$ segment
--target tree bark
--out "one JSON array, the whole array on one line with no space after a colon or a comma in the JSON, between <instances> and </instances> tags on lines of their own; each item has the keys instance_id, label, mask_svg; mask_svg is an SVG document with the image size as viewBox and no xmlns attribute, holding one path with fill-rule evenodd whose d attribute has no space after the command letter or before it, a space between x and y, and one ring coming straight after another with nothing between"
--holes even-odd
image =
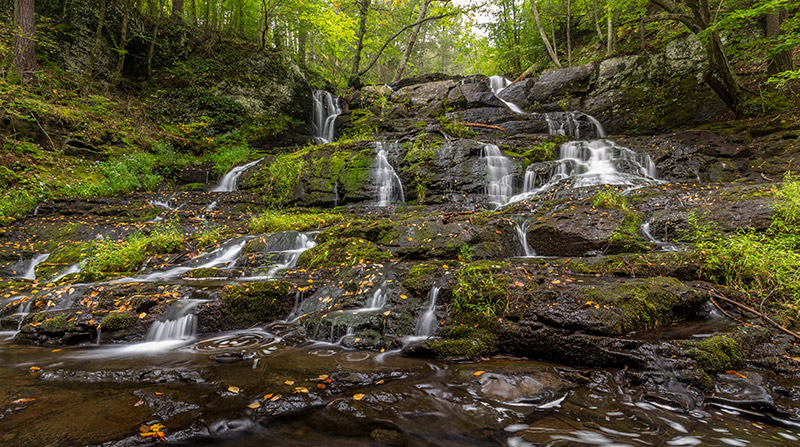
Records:
<instances>
[{"instance_id":1,"label":"tree bark","mask_svg":"<svg viewBox=\"0 0 800 447\"><path fill-rule=\"evenodd\" d=\"M97 54L100 48L102 37L102 30L104 26L107 9L107 0L100 0L100 8L94 42L87 65L85 76L86 82L91 81L93 68Z\"/></svg>"},{"instance_id":2,"label":"tree bark","mask_svg":"<svg viewBox=\"0 0 800 447\"><path fill-rule=\"evenodd\" d=\"M303 66L306 62L307 46L307 37L308 33L307 29L303 28L301 24L301 28L298 33L298 60Z\"/></svg>"},{"instance_id":3,"label":"tree bark","mask_svg":"<svg viewBox=\"0 0 800 447\"><path fill-rule=\"evenodd\" d=\"M397 82L402 78L414 47L422 25L421 21L425 18L431 0L423 0L418 16L417 21L419 24L413 27L408 39L405 50L392 81L393 82Z\"/></svg>"},{"instance_id":4,"label":"tree bark","mask_svg":"<svg viewBox=\"0 0 800 447\"><path fill-rule=\"evenodd\" d=\"M123 16L120 41L119 48L117 49L118 53L118 61L113 75L111 81L111 85L118 85L123 70L126 52L125 48L127 45L127 29L130 16L130 12L131 0L122 0L123 12Z\"/></svg>"},{"instance_id":5,"label":"tree bark","mask_svg":"<svg viewBox=\"0 0 800 447\"><path fill-rule=\"evenodd\" d=\"M159 7L153 32L150 44L148 51L147 66L147 78L149 82L153 82L152 69L152 61L154 56L158 33L161 20L161 16L163 7L163 0L159 0Z\"/></svg>"},{"instance_id":6,"label":"tree bark","mask_svg":"<svg viewBox=\"0 0 800 447\"><path fill-rule=\"evenodd\" d=\"M176 25L182 22L182 17L184 12L183 9L184 0L172 0L172 25Z\"/></svg>"},{"instance_id":7,"label":"tree bark","mask_svg":"<svg viewBox=\"0 0 800 447\"><path fill-rule=\"evenodd\" d=\"M611 11L608 11L607 20L607 41L606 58L612 56L615 50L616 40L616 29L614 26L614 17L615 13Z\"/></svg>"},{"instance_id":8,"label":"tree bark","mask_svg":"<svg viewBox=\"0 0 800 447\"><path fill-rule=\"evenodd\" d=\"M537 8L535 4L535 0L530 0L530 4L534 17L537 28L544 43L547 51L552 61L558 68L562 68L562 66L558 60L557 54L555 52L553 48L550 44L549 40L542 26L540 17Z\"/></svg>"},{"instance_id":9,"label":"tree bark","mask_svg":"<svg viewBox=\"0 0 800 447\"><path fill-rule=\"evenodd\" d=\"M793 69L793 62L792 53L789 49L774 53L768 61L767 70L767 78L781 72ZM783 34L780 28L782 23L789 18L787 9L780 9L775 13L766 15L766 37L771 38L776 38Z\"/></svg>"},{"instance_id":10,"label":"tree bark","mask_svg":"<svg viewBox=\"0 0 800 447\"><path fill-rule=\"evenodd\" d=\"M567 52L568 62L568 66L571 66L572 62L571 45L570 31L571 19L571 0L567 0L567 13L566 34Z\"/></svg>"},{"instance_id":11,"label":"tree bark","mask_svg":"<svg viewBox=\"0 0 800 447\"><path fill-rule=\"evenodd\" d=\"M197 0L191 0L190 7L192 23L195 27L197 24Z\"/></svg>"},{"instance_id":12,"label":"tree bark","mask_svg":"<svg viewBox=\"0 0 800 447\"><path fill-rule=\"evenodd\" d=\"M359 27L357 33L356 48L348 82L348 85L356 88L360 87L359 70L364 37L366 33L366 26L367 16L370 8L371 0L360 0L358 4L359 8Z\"/></svg>"},{"instance_id":13,"label":"tree bark","mask_svg":"<svg viewBox=\"0 0 800 447\"><path fill-rule=\"evenodd\" d=\"M37 69L35 53L35 43L34 39L35 31L35 0L15 0L14 7L13 61L14 66L22 82L27 83L33 80Z\"/></svg>"}]
</instances>

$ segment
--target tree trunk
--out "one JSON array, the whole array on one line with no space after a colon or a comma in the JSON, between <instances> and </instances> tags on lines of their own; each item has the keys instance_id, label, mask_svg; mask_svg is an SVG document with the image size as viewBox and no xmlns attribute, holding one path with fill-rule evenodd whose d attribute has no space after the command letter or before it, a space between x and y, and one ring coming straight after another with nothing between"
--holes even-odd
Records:
<instances>
[{"instance_id":1,"label":"tree trunk","mask_svg":"<svg viewBox=\"0 0 800 447\"><path fill-rule=\"evenodd\" d=\"M94 42L87 65L85 76L87 82L91 81L93 68L97 54L100 48L102 37L102 30L104 26L107 9L107 0L100 0L100 8Z\"/></svg>"},{"instance_id":2,"label":"tree trunk","mask_svg":"<svg viewBox=\"0 0 800 447\"><path fill-rule=\"evenodd\" d=\"M614 15L615 15L612 11L608 11L607 20L607 44L606 57L611 57L615 51L616 37L616 30L614 26Z\"/></svg>"},{"instance_id":3,"label":"tree trunk","mask_svg":"<svg viewBox=\"0 0 800 447\"><path fill-rule=\"evenodd\" d=\"M197 0L191 0L190 7L192 23L195 26L197 26L197 5L196 7Z\"/></svg>"},{"instance_id":4,"label":"tree trunk","mask_svg":"<svg viewBox=\"0 0 800 447\"><path fill-rule=\"evenodd\" d=\"M784 50L773 54L768 61L767 70L767 78L781 72L793 69L793 60L791 50ZM782 34L780 27L783 22L788 18L788 13L786 9L779 9L776 13L766 15L766 37L771 38L776 38Z\"/></svg>"},{"instance_id":5,"label":"tree trunk","mask_svg":"<svg viewBox=\"0 0 800 447\"><path fill-rule=\"evenodd\" d=\"M744 112L743 104L744 94L744 90L738 78L729 63L724 51L722 43L718 33L712 32L706 45L706 49L708 61L708 68L704 76L705 81L718 96L735 114L738 117L742 116Z\"/></svg>"},{"instance_id":6,"label":"tree trunk","mask_svg":"<svg viewBox=\"0 0 800 447\"><path fill-rule=\"evenodd\" d=\"M556 34L554 24L554 17L552 5L550 0L548 0L548 10L550 18L551 31L552 45L553 51L557 59L558 57L558 50L557 45Z\"/></svg>"},{"instance_id":7,"label":"tree trunk","mask_svg":"<svg viewBox=\"0 0 800 447\"><path fill-rule=\"evenodd\" d=\"M398 82L402 77L408 63L419 33L422 23L420 23L413 27L408 39L405 50L392 81L393 82ZM423 0L418 16L417 22L421 22L425 17L427 13L427 10L431 0Z\"/></svg>"},{"instance_id":8,"label":"tree trunk","mask_svg":"<svg viewBox=\"0 0 800 447\"><path fill-rule=\"evenodd\" d=\"M14 27L15 31L13 37L13 64L22 82L27 83L33 80L37 67L35 55L35 44L34 40L35 30L35 0L15 0L14 7Z\"/></svg>"},{"instance_id":9,"label":"tree trunk","mask_svg":"<svg viewBox=\"0 0 800 447\"><path fill-rule=\"evenodd\" d=\"M183 10L183 0L172 0L172 25L176 25L182 22Z\"/></svg>"},{"instance_id":10,"label":"tree trunk","mask_svg":"<svg viewBox=\"0 0 800 447\"><path fill-rule=\"evenodd\" d=\"M148 51L147 66L147 78L149 82L153 82L152 69L152 62L154 55L157 39L160 24L161 20L161 15L163 7L163 0L159 0L159 8L150 44Z\"/></svg>"},{"instance_id":11,"label":"tree trunk","mask_svg":"<svg viewBox=\"0 0 800 447\"><path fill-rule=\"evenodd\" d=\"M550 44L549 40L542 26L540 17L538 11L535 4L535 0L530 0L530 4L535 20L537 28L544 43L547 51L552 61L558 68L562 68L557 56L553 48Z\"/></svg>"},{"instance_id":12,"label":"tree trunk","mask_svg":"<svg viewBox=\"0 0 800 447\"><path fill-rule=\"evenodd\" d=\"M298 61L302 64L300 65L305 65L306 61L307 45L307 37L308 33L307 29L303 28L301 24L301 28L298 33Z\"/></svg>"},{"instance_id":13,"label":"tree trunk","mask_svg":"<svg viewBox=\"0 0 800 447\"><path fill-rule=\"evenodd\" d=\"M591 8L593 16L593 21L595 25L596 32L598 36L598 40L601 44L604 38L602 30L599 23L599 18L597 12L597 6L595 6Z\"/></svg>"},{"instance_id":14,"label":"tree trunk","mask_svg":"<svg viewBox=\"0 0 800 447\"><path fill-rule=\"evenodd\" d=\"M567 15L566 32L567 52L568 62L568 66L571 66L572 62L571 45L570 33L571 17L571 0L567 0Z\"/></svg>"},{"instance_id":15,"label":"tree trunk","mask_svg":"<svg viewBox=\"0 0 800 447\"><path fill-rule=\"evenodd\" d=\"M111 85L117 85L120 79L123 70L126 52L125 48L127 45L127 29L130 16L130 12L131 0L122 0L123 12L123 16L120 41L119 48L117 49L118 53L118 61L113 75L111 81Z\"/></svg>"},{"instance_id":16,"label":"tree trunk","mask_svg":"<svg viewBox=\"0 0 800 447\"><path fill-rule=\"evenodd\" d=\"M357 33L356 47L348 83L350 87L360 88L359 69L363 47L363 43L366 32L366 24L371 0L360 0L358 5L359 7L359 27Z\"/></svg>"}]
</instances>

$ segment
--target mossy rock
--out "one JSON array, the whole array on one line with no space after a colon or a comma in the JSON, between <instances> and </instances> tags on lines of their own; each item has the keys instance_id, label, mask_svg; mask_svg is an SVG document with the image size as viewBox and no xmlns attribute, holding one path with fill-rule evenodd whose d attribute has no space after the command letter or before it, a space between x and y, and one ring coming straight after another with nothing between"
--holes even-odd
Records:
<instances>
[{"instance_id":1,"label":"mossy rock","mask_svg":"<svg viewBox=\"0 0 800 447\"><path fill-rule=\"evenodd\" d=\"M243 276L242 271L211 268L198 268L185 273L182 277L185 278L199 279L206 278L234 278Z\"/></svg>"},{"instance_id":2,"label":"mossy rock","mask_svg":"<svg viewBox=\"0 0 800 447\"><path fill-rule=\"evenodd\" d=\"M47 259L36 267L36 272L37 278L47 279L56 275L70 266L80 261L83 253L87 249L88 243L65 243L54 250Z\"/></svg>"},{"instance_id":3,"label":"mossy rock","mask_svg":"<svg viewBox=\"0 0 800 447\"><path fill-rule=\"evenodd\" d=\"M127 329L135 325L137 318L136 316L126 312L116 312L108 315L103 319L100 326L105 330L112 331L122 330Z\"/></svg>"},{"instance_id":4,"label":"mossy rock","mask_svg":"<svg viewBox=\"0 0 800 447\"><path fill-rule=\"evenodd\" d=\"M344 238L328 241L318 245L304 252L300 257L297 264L298 267L312 269L355 265L365 263L383 263L392 260L392 254L378 245L363 239L353 238Z\"/></svg>"},{"instance_id":5,"label":"mossy rock","mask_svg":"<svg viewBox=\"0 0 800 447\"><path fill-rule=\"evenodd\" d=\"M489 331L462 326L455 326L440 330L442 337L424 342L413 355L430 356L448 359L475 359L493 355L499 352L499 341L497 336Z\"/></svg>"},{"instance_id":6,"label":"mossy rock","mask_svg":"<svg viewBox=\"0 0 800 447\"><path fill-rule=\"evenodd\" d=\"M247 283L224 287L221 297L222 301L226 304L232 318L239 323L252 324L283 319L290 313L294 303L293 284L286 282L264 282L260 283Z\"/></svg>"},{"instance_id":7,"label":"mossy rock","mask_svg":"<svg viewBox=\"0 0 800 447\"><path fill-rule=\"evenodd\" d=\"M462 264L455 274L452 290L452 304L457 313L484 315L494 315L500 312L505 308L510 279L502 273L510 267L507 262L485 260Z\"/></svg>"},{"instance_id":8,"label":"mossy rock","mask_svg":"<svg viewBox=\"0 0 800 447\"><path fill-rule=\"evenodd\" d=\"M715 372L731 370L744 366L744 355L743 350L740 344L734 337L725 335L717 335L705 340L688 344L690 347L687 352L688 356L702 366L705 371L710 372Z\"/></svg>"},{"instance_id":9,"label":"mossy rock","mask_svg":"<svg viewBox=\"0 0 800 447\"><path fill-rule=\"evenodd\" d=\"M414 265L410 268L408 273L404 276L403 285L408 291L418 296L425 296L435 283L438 276L445 271L443 266L447 263L440 261L433 261Z\"/></svg>"}]
</instances>

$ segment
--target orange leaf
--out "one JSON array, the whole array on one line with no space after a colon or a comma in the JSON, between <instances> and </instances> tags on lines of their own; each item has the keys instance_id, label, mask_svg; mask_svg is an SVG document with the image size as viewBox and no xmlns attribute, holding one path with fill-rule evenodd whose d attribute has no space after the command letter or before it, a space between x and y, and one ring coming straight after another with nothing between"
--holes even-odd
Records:
<instances>
[{"instance_id":1,"label":"orange leaf","mask_svg":"<svg viewBox=\"0 0 800 447\"><path fill-rule=\"evenodd\" d=\"M354 400L360 400L364 398L366 396L363 394L355 394L353 397Z\"/></svg>"},{"instance_id":2,"label":"orange leaf","mask_svg":"<svg viewBox=\"0 0 800 447\"><path fill-rule=\"evenodd\" d=\"M476 371L476 372L472 374L477 377L485 373L485 371L481 370L480 371Z\"/></svg>"},{"instance_id":3,"label":"orange leaf","mask_svg":"<svg viewBox=\"0 0 800 447\"><path fill-rule=\"evenodd\" d=\"M16 400L15 399L12 403L14 404L19 403L24 403L31 402L37 400L34 398L21 398Z\"/></svg>"}]
</instances>

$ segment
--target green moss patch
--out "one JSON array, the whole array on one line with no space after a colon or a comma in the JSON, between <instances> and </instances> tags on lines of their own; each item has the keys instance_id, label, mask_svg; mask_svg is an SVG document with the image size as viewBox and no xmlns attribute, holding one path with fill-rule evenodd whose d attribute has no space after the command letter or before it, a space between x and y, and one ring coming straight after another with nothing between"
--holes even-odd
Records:
<instances>
[{"instance_id":1,"label":"green moss patch","mask_svg":"<svg viewBox=\"0 0 800 447\"><path fill-rule=\"evenodd\" d=\"M226 304L233 319L239 323L250 324L273 321L284 318L290 313L294 302L294 296L291 292L293 288L293 284L286 282L265 282L261 283L249 283L225 287L221 296L222 301Z\"/></svg>"},{"instance_id":2,"label":"green moss patch","mask_svg":"<svg viewBox=\"0 0 800 447\"><path fill-rule=\"evenodd\" d=\"M392 259L392 254L378 245L363 239L353 238L345 238L325 242L303 253L298 260L298 267L305 268L322 268L354 265L368 263L384 263Z\"/></svg>"}]
</instances>

